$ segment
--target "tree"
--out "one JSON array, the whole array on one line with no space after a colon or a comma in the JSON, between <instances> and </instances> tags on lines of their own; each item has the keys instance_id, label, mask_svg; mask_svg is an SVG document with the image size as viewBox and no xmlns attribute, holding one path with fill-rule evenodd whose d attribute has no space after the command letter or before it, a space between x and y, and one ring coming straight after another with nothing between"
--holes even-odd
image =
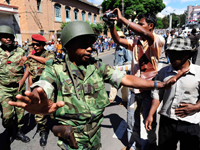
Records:
<instances>
[{"instance_id":1,"label":"tree","mask_svg":"<svg viewBox=\"0 0 200 150\"><path fill-rule=\"evenodd\" d=\"M62 22L61 27L60 26L61 30L65 27L64 26L68 24L70 22Z\"/></svg>"},{"instance_id":2,"label":"tree","mask_svg":"<svg viewBox=\"0 0 200 150\"><path fill-rule=\"evenodd\" d=\"M180 27L181 27L186 24L186 21L187 11L186 11L178 17L180 17Z\"/></svg>"},{"instance_id":3,"label":"tree","mask_svg":"<svg viewBox=\"0 0 200 150\"><path fill-rule=\"evenodd\" d=\"M163 28L165 29L169 27L169 16L166 16L162 18Z\"/></svg>"},{"instance_id":4,"label":"tree","mask_svg":"<svg viewBox=\"0 0 200 150\"><path fill-rule=\"evenodd\" d=\"M157 24L155 28L158 29L163 29L163 27L162 18L157 18Z\"/></svg>"},{"instance_id":5,"label":"tree","mask_svg":"<svg viewBox=\"0 0 200 150\"><path fill-rule=\"evenodd\" d=\"M130 0L124 0L125 16L126 19L130 19L134 20L136 16L142 13L151 12L155 13L156 15L159 11L160 13L165 7L165 3L164 5L163 0ZM102 11L105 12L107 10L113 10L115 8L119 8L122 12L122 0L104 0L102 4L101 3L102 9Z\"/></svg>"},{"instance_id":6,"label":"tree","mask_svg":"<svg viewBox=\"0 0 200 150\"><path fill-rule=\"evenodd\" d=\"M179 16L174 13L170 14L172 15L172 28L177 28L177 25L179 21Z\"/></svg>"},{"instance_id":7,"label":"tree","mask_svg":"<svg viewBox=\"0 0 200 150\"><path fill-rule=\"evenodd\" d=\"M88 23L92 28L94 32L98 35L103 31L103 28L101 24L99 23L96 24L96 25L88 22L87 20L86 23ZM61 27L60 26L61 30L65 27L64 26L68 24L70 22L62 22Z\"/></svg>"}]
</instances>

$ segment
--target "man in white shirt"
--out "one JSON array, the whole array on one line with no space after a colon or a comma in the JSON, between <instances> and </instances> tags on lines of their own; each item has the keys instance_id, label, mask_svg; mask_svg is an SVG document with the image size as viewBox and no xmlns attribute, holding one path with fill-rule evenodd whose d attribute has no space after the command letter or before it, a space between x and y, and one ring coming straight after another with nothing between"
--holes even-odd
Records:
<instances>
[{"instance_id":1,"label":"man in white shirt","mask_svg":"<svg viewBox=\"0 0 200 150\"><path fill-rule=\"evenodd\" d=\"M159 105L161 100L163 100L163 105L160 111L161 119L160 117L159 140L159 146L160 150L176 150L178 141L180 141L180 150L186 150L190 149L195 150L199 150L199 137L200 129L199 125L200 121L200 99L199 101L200 93L200 66L192 64L189 60L192 55L193 55L192 50L190 38L178 37L172 40L171 45L167 48L167 52L169 56L171 64L164 68L159 71L155 79L162 82L175 75L179 69L185 69L189 68L190 70L183 76L173 85L171 89L165 90L153 90L152 95L153 99L151 108L148 116L145 122L145 126L148 131L152 130L151 125L153 119L153 115L157 109Z\"/></svg>"}]
</instances>

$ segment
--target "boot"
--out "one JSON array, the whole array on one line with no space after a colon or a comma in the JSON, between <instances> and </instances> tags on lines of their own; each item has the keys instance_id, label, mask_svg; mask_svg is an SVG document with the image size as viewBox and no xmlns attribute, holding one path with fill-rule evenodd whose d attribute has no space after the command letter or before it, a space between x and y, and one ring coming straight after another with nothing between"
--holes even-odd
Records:
<instances>
[{"instance_id":1,"label":"boot","mask_svg":"<svg viewBox=\"0 0 200 150\"><path fill-rule=\"evenodd\" d=\"M40 134L40 138L41 136L40 141L40 146L44 147L45 145L46 147L48 135L47 131L41 131Z\"/></svg>"},{"instance_id":2,"label":"boot","mask_svg":"<svg viewBox=\"0 0 200 150\"><path fill-rule=\"evenodd\" d=\"M19 129L16 135L16 140L20 140L25 143L28 143L30 141L29 137L25 136L24 133L22 133Z\"/></svg>"}]
</instances>

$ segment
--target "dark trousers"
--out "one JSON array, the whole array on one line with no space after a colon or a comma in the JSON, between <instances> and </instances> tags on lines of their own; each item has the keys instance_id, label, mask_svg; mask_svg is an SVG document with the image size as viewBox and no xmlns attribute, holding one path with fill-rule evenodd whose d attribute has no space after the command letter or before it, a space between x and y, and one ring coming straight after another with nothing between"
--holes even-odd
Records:
<instances>
[{"instance_id":1,"label":"dark trousers","mask_svg":"<svg viewBox=\"0 0 200 150\"><path fill-rule=\"evenodd\" d=\"M127 131L129 138L129 146L132 150L134 146L134 142L136 144L135 147L139 149L140 148L142 147L141 139L140 135L141 131L140 126L140 113L142 112L143 117L144 121L145 121L148 116L150 108L151 108L152 99L150 93L151 95L151 91L149 90L150 91L145 91L139 94L135 94L135 101L137 101L137 107L135 111L133 110L135 109L127 109L127 114L128 126ZM151 147L151 145L156 145L156 124L157 126L156 119L156 112L153 117L152 128L152 130L148 131L147 130L149 147ZM127 107L131 106L131 100L128 100ZM135 118L130 118L133 117ZM131 128L132 126L132 130ZM130 134L132 135L129 135Z\"/></svg>"},{"instance_id":2,"label":"dark trousers","mask_svg":"<svg viewBox=\"0 0 200 150\"><path fill-rule=\"evenodd\" d=\"M200 131L200 129L199 124L194 124L182 121L177 121L161 115L160 121L159 136L159 149L162 150L176 150L178 141L180 141L180 150L199 150L199 139L198 135Z\"/></svg>"}]
</instances>

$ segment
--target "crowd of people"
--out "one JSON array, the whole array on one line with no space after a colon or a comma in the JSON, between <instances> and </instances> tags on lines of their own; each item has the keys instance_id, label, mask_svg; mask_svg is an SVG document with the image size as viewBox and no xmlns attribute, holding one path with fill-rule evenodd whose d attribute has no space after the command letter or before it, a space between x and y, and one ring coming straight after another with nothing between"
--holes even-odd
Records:
<instances>
[{"instance_id":1,"label":"crowd of people","mask_svg":"<svg viewBox=\"0 0 200 150\"><path fill-rule=\"evenodd\" d=\"M49 115L55 120L55 124L52 130L54 135L58 137L58 145L61 149L66 150L78 149L81 150L99 150L101 147L101 130L100 125L103 120L103 114L105 107L114 101L116 95L116 91L121 88L122 94L127 103L127 134L128 144L121 150L140 150L142 146L140 134L140 115L142 112L148 137L148 150L176 150L178 141L180 142L180 149L184 150L188 149L199 150L200 146L200 83L200 67L195 64L199 43L199 37L194 28L191 37L187 38L178 35L175 30L166 33L165 37L153 32L157 22L156 16L152 13L147 13L139 15L137 24L128 20L122 16L121 12L117 7L111 12L117 14L117 18L112 18L109 20L116 20L122 23L130 30L137 34L139 38L125 38L124 34L116 31L114 25L109 26L112 38L102 37L98 37L87 23L80 21L69 22L63 29L61 36L56 42L52 41L47 42L44 36L37 34L31 35L32 43L28 44L25 40L22 48L18 43L14 41L14 32L10 27L4 25L0 26L0 38L1 42L0 51L0 87L1 91L0 102L2 109L2 126L6 128L7 134L6 141L9 145L16 139L26 143L31 140L21 130L24 124L24 109L34 115L40 134L40 145L45 146L48 138L47 123L47 116ZM91 57L93 42L97 51L102 52L106 49L115 48L114 68L105 64L98 58ZM161 117L159 125L159 133L157 137L156 133L156 112L158 107L161 102L163 103L160 113ZM105 89L104 83L111 83L111 92L109 98ZM161 58L166 57L168 65L165 67L159 64ZM25 81L28 77L28 90L25 92ZM116 67L127 65L124 70L120 70ZM28 50L31 44L33 51Z\"/></svg>"}]
</instances>

